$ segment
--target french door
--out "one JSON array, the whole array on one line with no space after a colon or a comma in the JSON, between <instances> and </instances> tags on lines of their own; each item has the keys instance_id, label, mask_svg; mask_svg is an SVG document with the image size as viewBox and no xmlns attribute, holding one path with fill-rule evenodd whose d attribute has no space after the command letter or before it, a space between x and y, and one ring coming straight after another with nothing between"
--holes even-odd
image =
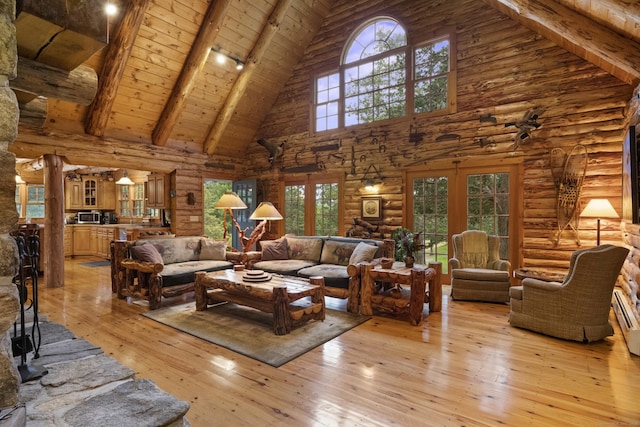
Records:
<instances>
[{"instance_id":1,"label":"french door","mask_svg":"<svg viewBox=\"0 0 640 427\"><path fill-rule=\"evenodd\" d=\"M437 261L442 262L443 272L442 283L450 283L448 264L448 259L454 254L450 244L452 235L468 229L482 230L501 237L500 257L511 261L513 266L519 262L518 250L521 239L518 229L519 208L522 204L519 180L519 166L514 164L495 167L475 167L409 172L407 176L407 227L421 234L425 248L418 256L418 263Z\"/></svg>"}]
</instances>

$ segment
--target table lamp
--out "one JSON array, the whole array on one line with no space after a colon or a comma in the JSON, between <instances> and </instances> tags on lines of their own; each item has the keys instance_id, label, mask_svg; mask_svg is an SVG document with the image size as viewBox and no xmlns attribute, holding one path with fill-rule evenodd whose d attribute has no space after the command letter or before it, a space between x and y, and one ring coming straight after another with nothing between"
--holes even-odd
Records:
<instances>
[{"instance_id":1,"label":"table lamp","mask_svg":"<svg viewBox=\"0 0 640 427\"><path fill-rule=\"evenodd\" d=\"M246 205L238 195L234 192L229 191L225 193L218 201L214 206L215 209L224 209L223 224L224 229L223 238L226 239L228 230L227 227L227 211L231 217L233 225L241 232L241 228L239 224L236 220L233 214L233 210L240 209L247 209Z\"/></svg>"},{"instance_id":2,"label":"table lamp","mask_svg":"<svg viewBox=\"0 0 640 427\"><path fill-rule=\"evenodd\" d=\"M607 199L593 199L589 201L589 202L583 211L582 210L581 216L586 217L593 217L597 218L597 245L600 245L600 218L619 218L619 216L611 204Z\"/></svg>"},{"instance_id":3,"label":"table lamp","mask_svg":"<svg viewBox=\"0 0 640 427\"><path fill-rule=\"evenodd\" d=\"M282 216L271 202L261 202L249 218L251 220L262 220L253 231L250 236L243 245L245 252L251 249L256 242L263 236L266 231L266 226L269 220L283 220Z\"/></svg>"}]
</instances>

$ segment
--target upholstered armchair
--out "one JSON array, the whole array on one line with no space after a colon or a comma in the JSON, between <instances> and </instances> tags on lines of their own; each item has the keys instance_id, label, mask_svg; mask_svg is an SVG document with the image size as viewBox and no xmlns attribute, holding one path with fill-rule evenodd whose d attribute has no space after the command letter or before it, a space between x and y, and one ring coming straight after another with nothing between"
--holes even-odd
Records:
<instances>
[{"instance_id":1,"label":"upholstered armchair","mask_svg":"<svg viewBox=\"0 0 640 427\"><path fill-rule=\"evenodd\" d=\"M614 286L629 250L622 247L607 244L588 249L574 251L570 260L569 270L563 282L547 282L532 278L523 278L522 285L511 287L511 308L509 322L512 326L527 329L563 339L592 342L614 334L613 329L608 320Z\"/></svg>"},{"instance_id":2,"label":"upholstered armchair","mask_svg":"<svg viewBox=\"0 0 640 427\"><path fill-rule=\"evenodd\" d=\"M453 256L449 261L451 280L451 294L453 299L460 300L471 300L491 302L509 302L510 277L510 262L506 260L500 260L499 251L500 240L498 236L488 235L485 231L475 230L468 230L452 236Z\"/></svg>"}]
</instances>

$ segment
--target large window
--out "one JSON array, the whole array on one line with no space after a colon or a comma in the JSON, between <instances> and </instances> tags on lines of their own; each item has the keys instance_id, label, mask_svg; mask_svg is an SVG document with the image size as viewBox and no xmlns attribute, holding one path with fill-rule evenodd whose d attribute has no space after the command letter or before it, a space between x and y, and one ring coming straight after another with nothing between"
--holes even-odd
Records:
<instances>
[{"instance_id":1,"label":"large window","mask_svg":"<svg viewBox=\"0 0 640 427\"><path fill-rule=\"evenodd\" d=\"M342 235L342 220L343 216L341 212L340 196L342 183L341 179L329 177L309 178L304 182L298 182L290 181L284 185L284 225L286 234L305 235Z\"/></svg>"},{"instance_id":2,"label":"large window","mask_svg":"<svg viewBox=\"0 0 640 427\"><path fill-rule=\"evenodd\" d=\"M451 42L448 35L409 46L404 28L393 19L386 17L373 20L356 31L345 48L341 63L337 70L323 73L315 78L314 124L316 132L406 116L410 114L446 111L453 105L449 88L454 86L452 80Z\"/></svg>"},{"instance_id":3,"label":"large window","mask_svg":"<svg viewBox=\"0 0 640 427\"><path fill-rule=\"evenodd\" d=\"M44 184L27 184L27 190L26 217L29 218L44 218Z\"/></svg>"}]
</instances>

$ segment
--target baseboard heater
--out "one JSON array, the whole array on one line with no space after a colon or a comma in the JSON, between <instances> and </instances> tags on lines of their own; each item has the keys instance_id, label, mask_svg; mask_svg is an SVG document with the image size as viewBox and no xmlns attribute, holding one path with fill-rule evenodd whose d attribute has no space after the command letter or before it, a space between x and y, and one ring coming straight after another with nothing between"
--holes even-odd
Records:
<instances>
[{"instance_id":1,"label":"baseboard heater","mask_svg":"<svg viewBox=\"0 0 640 427\"><path fill-rule=\"evenodd\" d=\"M633 354L640 356L640 327L637 320L622 291L618 289L614 289L612 300L612 306L617 319L627 344L629 351Z\"/></svg>"}]
</instances>

